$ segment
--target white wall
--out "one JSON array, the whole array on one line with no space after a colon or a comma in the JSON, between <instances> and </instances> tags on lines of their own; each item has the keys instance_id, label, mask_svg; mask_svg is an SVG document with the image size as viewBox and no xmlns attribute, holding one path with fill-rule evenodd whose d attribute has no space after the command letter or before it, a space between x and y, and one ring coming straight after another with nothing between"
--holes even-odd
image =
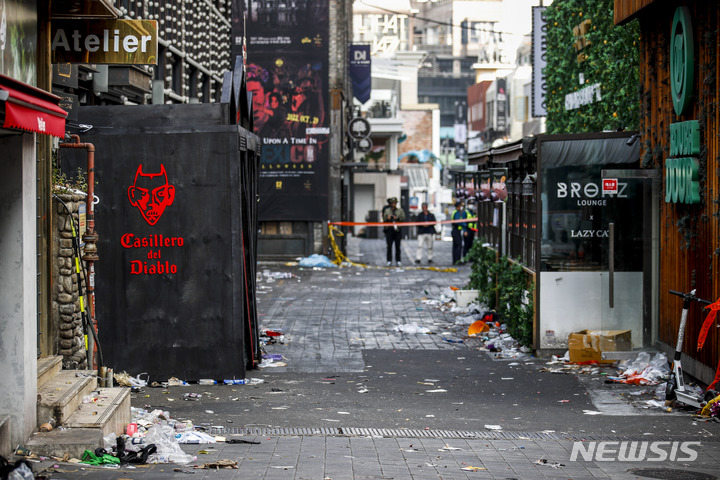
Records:
<instances>
[{"instance_id":1,"label":"white wall","mask_svg":"<svg viewBox=\"0 0 720 480\"><path fill-rule=\"evenodd\" d=\"M24 443L36 427L37 389L37 304L36 171L35 134L24 134L0 137L0 149L3 153L3 159L0 165L0 276L0 416L10 415L10 446Z\"/></svg>"},{"instance_id":2,"label":"white wall","mask_svg":"<svg viewBox=\"0 0 720 480\"><path fill-rule=\"evenodd\" d=\"M642 272L615 272L614 277L614 308L609 308L608 272L540 272L540 288L538 326L540 333L540 349L567 348L568 334L582 330L631 330L633 347L639 347L643 345L642 312L643 297L642 290Z\"/></svg>"}]
</instances>

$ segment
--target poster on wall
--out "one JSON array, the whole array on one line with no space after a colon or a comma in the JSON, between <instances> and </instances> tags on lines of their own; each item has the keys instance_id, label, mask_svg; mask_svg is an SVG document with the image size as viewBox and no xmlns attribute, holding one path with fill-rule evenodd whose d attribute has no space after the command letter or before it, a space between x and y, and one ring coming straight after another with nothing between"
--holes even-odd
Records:
<instances>
[{"instance_id":1,"label":"poster on wall","mask_svg":"<svg viewBox=\"0 0 720 480\"><path fill-rule=\"evenodd\" d=\"M37 86L37 70L36 57L38 32L37 27L37 2L33 0L0 0L0 73L30 85Z\"/></svg>"},{"instance_id":2,"label":"poster on wall","mask_svg":"<svg viewBox=\"0 0 720 480\"><path fill-rule=\"evenodd\" d=\"M327 220L328 214L329 139L328 90L328 4L324 2L297 2L292 4L255 0L235 1L233 7L234 44L244 37L247 44L247 89L252 95L254 133L261 137L262 151L258 185L260 199L258 215L260 221L296 220L315 221Z\"/></svg>"}]
</instances>

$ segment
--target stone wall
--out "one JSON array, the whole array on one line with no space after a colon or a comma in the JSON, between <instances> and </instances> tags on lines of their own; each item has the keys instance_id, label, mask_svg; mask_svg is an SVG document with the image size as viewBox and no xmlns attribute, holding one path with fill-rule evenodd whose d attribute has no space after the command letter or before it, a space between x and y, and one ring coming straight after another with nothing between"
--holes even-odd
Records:
<instances>
[{"instance_id":1,"label":"stone wall","mask_svg":"<svg viewBox=\"0 0 720 480\"><path fill-rule=\"evenodd\" d=\"M64 205L57 198L53 198L55 213L53 220L54 235L53 250L54 266L52 274L53 278L53 302L52 321L58 336L58 352L63 358L62 364L64 369L88 369L87 358L84 342L84 333L79 296L79 286L75 266L75 252L73 246L73 234L70 215ZM67 193L56 193L57 197L61 199L71 212L75 222L76 235L80 235L78 228L78 211L80 203L85 203L85 194ZM83 293L86 289L85 276L82 271ZM81 266L86 267L81 259Z\"/></svg>"}]
</instances>

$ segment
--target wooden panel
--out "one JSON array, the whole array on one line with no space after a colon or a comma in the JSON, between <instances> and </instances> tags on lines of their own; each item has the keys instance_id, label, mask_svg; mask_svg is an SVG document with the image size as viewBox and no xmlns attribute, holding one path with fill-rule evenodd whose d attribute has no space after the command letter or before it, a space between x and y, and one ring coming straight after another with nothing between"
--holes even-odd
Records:
<instances>
[{"instance_id":1,"label":"wooden panel","mask_svg":"<svg viewBox=\"0 0 720 480\"><path fill-rule=\"evenodd\" d=\"M654 2L654 0L614 0L614 22L616 25L624 23L630 20L636 16L640 10Z\"/></svg>"},{"instance_id":2,"label":"wooden panel","mask_svg":"<svg viewBox=\"0 0 720 480\"><path fill-rule=\"evenodd\" d=\"M663 169L664 161L669 155L669 124L682 121L699 120L701 132L700 175L701 204L696 205L674 204L664 202L665 177L664 172L660 201L661 210L660 235L660 303L659 340L674 347L677 337L682 300L669 294L668 290L688 291L696 288L698 296L713 301L720 297L720 187L718 177L718 165L720 158L719 120L720 78L715 72L720 61L720 14L714 2L695 2L689 6L696 35L695 42L696 57L695 86L696 95L691 112L679 118L673 111L669 80L670 34L675 5L657 3L652 15L640 15L641 29L641 51L640 55L642 158L643 166ZM706 314L698 305L694 305L689 314L683 351L714 370L719 361L720 329L712 327L702 352L696 350L699 331ZM621 14L629 14L632 5L640 2L616 2L624 4Z\"/></svg>"}]
</instances>

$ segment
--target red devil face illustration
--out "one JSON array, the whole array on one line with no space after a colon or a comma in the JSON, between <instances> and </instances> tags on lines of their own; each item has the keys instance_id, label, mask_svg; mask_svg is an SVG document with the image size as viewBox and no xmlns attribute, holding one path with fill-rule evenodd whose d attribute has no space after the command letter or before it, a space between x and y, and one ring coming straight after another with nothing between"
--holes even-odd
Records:
<instances>
[{"instance_id":1,"label":"red devil face illustration","mask_svg":"<svg viewBox=\"0 0 720 480\"><path fill-rule=\"evenodd\" d=\"M173 203L175 194L175 189L173 185L168 184L167 175L163 164L161 165L159 173L144 173L140 164L136 173L134 185L128 188L128 196L131 204L139 209L144 219L151 225L155 225L164 212L165 208Z\"/></svg>"}]
</instances>

